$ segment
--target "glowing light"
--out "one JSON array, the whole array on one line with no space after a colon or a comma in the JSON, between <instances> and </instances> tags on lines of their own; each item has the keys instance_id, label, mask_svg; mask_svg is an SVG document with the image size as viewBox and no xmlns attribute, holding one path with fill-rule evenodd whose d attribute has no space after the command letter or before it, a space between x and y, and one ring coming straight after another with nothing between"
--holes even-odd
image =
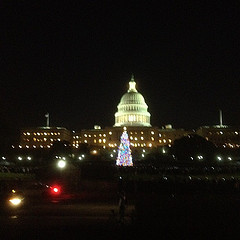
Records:
<instances>
[{"instance_id":1,"label":"glowing light","mask_svg":"<svg viewBox=\"0 0 240 240\"><path fill-rule=\"evenodd\" d=\"M59 160L57 164L58 167L62 169L63 168L65 168L66 164L67 163L63 160Z\"/></svg>"},{"instance_id":2,"label":"glowing light","mask_svg":"<svg viewBox=\"0 0 240 240\"><path fill-rule=\"evenodd\" d=\"M94 154L97 154L97 150L94 150L93 149L92 154L96 155Z\"/></svg>"},{"instance_id":3,"label":"glowing light","mask_svg":"<svg viewBox=\"0 0 240 240\"><path fill-rule=\"evenodd\" d=\"M59 195L61 191L60 192L60 187L58 186L52 186L54 187L49 187L51 188L51 192L52 194Z\"/></svg>"},{"instance_id":4,"label":"glowing light","mask_svg":"<svg viewBox=\"0 0 240 240\"><path fill-rule=\"evenodd\" d=\"M9 199L10 202L15 206L19 205L20 204L22 200L20 198L17 197Z\"/></svg>"},{"instance_id":5,"label":"glowing light","mask_svg":"<svg viewBox=\"0 0 240 240\"><path fill-rule=\"evenodd\" d=\"M121 142L118 150L118 154L116 162L116 165L121 166L133 166L131 151L130 147L130 143L127 132L125 129L121 137Z\"/></svg>"},{"instance_id":6,"label":"glowing light","mask_svg":"<svg viewBox=\"0 0 240 240\"><path fill-rule=\"evenodd\" d=\"M23 158L19 156L18 159L19 160L21 161L22 159Z\"/></svg>"}]
</instances>

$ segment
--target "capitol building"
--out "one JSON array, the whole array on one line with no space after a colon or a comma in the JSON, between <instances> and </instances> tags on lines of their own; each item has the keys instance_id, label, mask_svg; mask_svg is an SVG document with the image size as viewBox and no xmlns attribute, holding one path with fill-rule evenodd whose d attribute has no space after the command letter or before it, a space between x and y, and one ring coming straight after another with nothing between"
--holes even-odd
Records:
<instances>
[{"instance_id":1,"label":"capitol building","mask_svg":"<svg viewBox=\"0 0 240 240\"><path fill-rule=\"evenodd\" d=\"M162 127L153 127L151 124L151 115L148 109L148 105L143 96L137 89L137 84L133 76L132 76L129 82L128 90L122 95L115 114L115 121L114 125L103 128L98 125L93 126L93 129L84 129L74 132L62 127L50 127L47 123L47 126L21 129L20 136L20 144L15 147L22 148L36 149L41 148L51 148L55 142L62 141L66 141L71 143L72 147L76 149L80 148L81 144L87 144L95 153L102 149L109 149L116 150L120 143L120 139L125 127L127 129L132 151L147 151L152 149L150 148L165 146L171 147L175 140L192 133L183 129L174 129L170 124ZM236 148L240 148L240 131L239 127L230 127L222 124L222 120L220 120L220 125L198 127L199 128L193 132L212 142L219 147Z\"/></svg>"},{"instance_id":2,"label":"capitol building","mask_svg":"<svg viewBox=\"0 0 240 240\"><path fill-rule=\"evenodd\" d=\"M136 81L135 83L134 78L133 75L129 83L129 88L127 92L122 97L119 104L117 105L118 110L115 114L115 123L114 127L130 126L147 127L151 127L150 120L150 114L148 111L148 107L143 96L137 91L136 86Z\"/></svg>"},{"instance_id":3,"label":"capitol building","mask_svg":"<svg viewBox=\"0 0 240 240\"><path fill-rule=\"evenodd\" d=\"M115 148L119 146L120 142L120 138L123 132L123 128L126 127L130 140L132 150L136 149L137 150L144 148L149 148L166 145L171 146L175 139L181 138L187 133L182 129L174 129L169 125L162 128L152 127L150 121L151 115L148 110L148 106L142 94L138 92L135 80L133 76L132 76L129 82L129 86L127 92L123 94L117 107L117 111L115 114L115 123L112 127L108 127L102 128L96 124L93 129L82 130L73 134L73 146L77 148L79 147L79 144L83 143L88 144L92 146L106 148Z\"/></svg>"},{"instance_id":4,"label":"capitol building","mask_svg":"<svg viewBox=\"0 0 240 240\"><path fill-rule=\"evenodd\" d=\"M167 145L170 146L173 144L174 140L180 138L187 133L182 129L173 129L170 125L160 128L156 127L152 127L150 121L151 115L148 110L148 106L142 94L138 91L134 77L132 76L129 82L127 92L123 94L117 107L117 111L115 114L115 124L111 127L107 127L103 128L97 124L91 129L84 129L79 131L73 132L65 128L59 127L43 127L22 129L20 135L20 142L19 147L32 149L33 148L51 148L56 141L66 141L71 143L74 148L78 149L82 144L86 144L96 151L102 148L107 149L113 149L118 147L120 143L120 139L125 127L127 130L132 150L144 149Z\"/></svg>"}]
</instances>

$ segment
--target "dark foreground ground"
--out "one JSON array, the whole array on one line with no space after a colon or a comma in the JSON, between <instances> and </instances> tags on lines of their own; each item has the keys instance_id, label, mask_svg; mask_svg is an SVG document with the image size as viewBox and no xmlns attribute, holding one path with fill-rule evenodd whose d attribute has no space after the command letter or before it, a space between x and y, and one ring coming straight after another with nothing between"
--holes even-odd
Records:
<instances>
[{"instance_id":1,"label":"dark foreground ground","mask_svg":"<svg viewBox=\"0 0 240 240\"><path fill-rule=\"evenodd\" d=\"M88 193L87 192L77 195L68 196L62 199L42 199L41 195L29 196L26 200L26 204L20 209L14 209L6 211L2 208L0 219L0 239L141 239L233 239L240 239L240 193L234 182L225 182L220 184L204 182L186 183L156 183L146 182L143 184L138 183L135 187L129 187L126 191L128 199L124 222L120 224L118 213L118 200L115 193L111 192L110 190L104 191L100 194ZM131 186L130 182L124 186Z\"/></svg>"}]
</instances>

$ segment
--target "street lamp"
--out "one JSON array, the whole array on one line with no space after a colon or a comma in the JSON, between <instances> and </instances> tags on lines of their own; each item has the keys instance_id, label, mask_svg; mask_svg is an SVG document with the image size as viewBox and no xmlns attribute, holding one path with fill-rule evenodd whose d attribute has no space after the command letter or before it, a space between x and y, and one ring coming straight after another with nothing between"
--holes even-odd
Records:
<instances>
[{"instance_id":1,"label":"street lamp","mask_svg":"<svg viewBox=\"0 0 240 240\"><path fill-rule=\"evenodd\" d=\"M57 164L58 167L62 169L66 167L66 161L62 160L59 160Z\"/></svg>"}]
</instances>

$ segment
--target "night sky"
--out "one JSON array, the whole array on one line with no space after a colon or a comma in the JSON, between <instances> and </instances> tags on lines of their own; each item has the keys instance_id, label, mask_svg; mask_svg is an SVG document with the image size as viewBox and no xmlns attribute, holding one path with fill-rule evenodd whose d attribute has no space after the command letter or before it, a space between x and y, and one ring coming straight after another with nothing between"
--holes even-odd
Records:
<instances>
[{"instance_id":1,"label":"night sky","mask_svg":"<svg viewBox=\"0 0 240 240\"><path fill-rule=\"evenodd\" d=\"M114 115L121 97L127 91L130 78L133 73L139 92L143 94L151 114L151 125L160 127L170 123L176 128L192 129L204 125L214 125L219 123L219 109L223 110L223 123L229 125L240 125L240 13L240 1L234 1L113 1L94 0L82 1L35 1L29 0L7 1L1 0L0 5L0 83L0 124L1 134L16 131L21 128L42 126L46 123L45 113L50 112L50 125L61 126L74 130L93 128L94 125L111 126L115 123Z\"/></svg>"}]
</instances>

